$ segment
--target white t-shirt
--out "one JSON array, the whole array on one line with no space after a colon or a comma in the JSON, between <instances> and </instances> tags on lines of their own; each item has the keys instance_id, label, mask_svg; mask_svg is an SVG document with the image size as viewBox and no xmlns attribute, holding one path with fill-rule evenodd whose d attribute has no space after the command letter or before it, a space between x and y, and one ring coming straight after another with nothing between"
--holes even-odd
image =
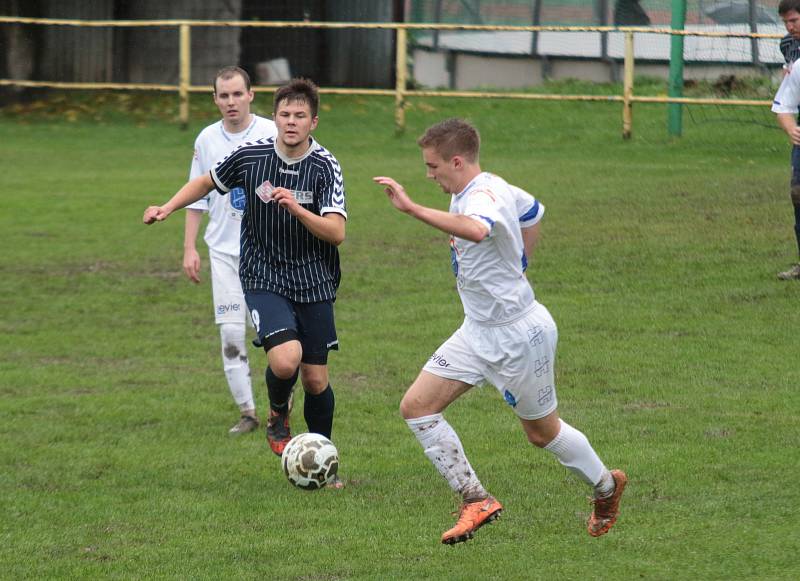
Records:
<instances>
[{"instance_id":1,"label":"white t-shirt","mask_svg":"<svg viewBox=\"0 0 800 581\"><path fill-rule=\"evenodd\" d=\"M797 115L800 104L800 61L796 61L791 68L791 71L785 75L777 92L773 101L772 112L777 113L783 113Z\"/></svg>"},{"instance_id":2,"label":"white t-shirt","mask_svg":"<svg viewBox=\"0 0 800 581\"><path fill-rule=\"evenodd\" d=\"M531 309L535 301L534 292L524 273L525 265L521 228L535 225L544 214L544 207L527 192L509 184L494 174L483 172L477 176L459 193L451 198L450 212L472 217L489 227L489 236L477 243L451 236L451 256L458 289L466 316L480 323L503 324L517 319Z\"/></svg>"},{"instance_id":3,"label":"white t-shirt","mask_svg":"<svg viewBox=\"0 0 800 581\"><path fill-rule=\"evenodd\" d=\"M221 195L214 189L207 196L188 206L188 209L207 211L209 215L209 221L203 238L210 249L227 254L238 256L240 252L240 232L242 216L245 205L245 198L243 190L236 188L227 195ZM222 120L210 125L201 131L196 140L193 158L190 171L190 179L208 172L220 161L240 145L262 138L268 138L277 136L277 128L272 120L253 115L253 119L248 127L241 132L233 134L225 131Z\"/></svg>"}]
</instances>

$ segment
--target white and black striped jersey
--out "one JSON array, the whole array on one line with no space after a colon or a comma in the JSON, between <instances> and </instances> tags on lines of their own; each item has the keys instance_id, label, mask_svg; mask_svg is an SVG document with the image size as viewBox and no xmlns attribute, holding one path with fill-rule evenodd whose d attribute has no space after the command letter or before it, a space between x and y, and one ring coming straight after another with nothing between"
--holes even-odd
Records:
<instances>
[{"instance_id":1,"label":"white and black striped jersey","mask_svg":"<svg viewBox=\"0 0 800 581\"><path fill-rule=\"evenodd\" d=\"M272 201L271 194L274 187L283 187L293 192L295 199L306 209L316 214L338 213L347 218L343 179L339 163L331 153L311 138L309 150L298 158L288 159L276 149L274 138L267 138L240 146L209 172L219 193L227 193L236 187L244 189L245 205L241 228L240 277L244 291L269 291L301 303L334 300L341 276L338 247L316 237L295 217Z\"/></svg>"}]
</instances>

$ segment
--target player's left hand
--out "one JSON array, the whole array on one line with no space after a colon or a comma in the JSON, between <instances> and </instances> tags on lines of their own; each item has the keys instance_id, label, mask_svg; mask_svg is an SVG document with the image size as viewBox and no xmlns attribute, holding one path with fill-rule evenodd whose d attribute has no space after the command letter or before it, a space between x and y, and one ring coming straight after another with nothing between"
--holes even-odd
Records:
<instances>
[{"instance_id":1,"label":"player's left hand","mask_svg":"<svg viewBox=\"0 0 800 581\"><path fill-rule=\"evenodd\" d=\"M278 203L280 207L287 210L292 215L297 216L302 209L302 208L295 198L292 192L286 188L282 187L276 187L272 193L272 201Z\"/></svg>"}]
</instances>

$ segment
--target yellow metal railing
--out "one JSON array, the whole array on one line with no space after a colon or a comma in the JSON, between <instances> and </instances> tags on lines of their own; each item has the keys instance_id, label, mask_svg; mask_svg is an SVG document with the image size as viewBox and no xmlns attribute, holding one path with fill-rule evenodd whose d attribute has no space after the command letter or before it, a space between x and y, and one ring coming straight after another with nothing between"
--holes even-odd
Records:
<instances>
[{"instance_id":1,"label":"yellow metal railing","mask_svg":"<svg viewBox=\"0 0 800 581\"><path fill-rule=\"evenodd\" d=\"M398 132L405 128L405 106L408 97L496 98L530 100L622 102L623 138L629 138L632 133L632 103L672 103L740 106L769 106L772 101L739 99L681 98L662 96L635 96L634 91L634 33L730 38L779 39L782 35L771 33L742 33L675 30L670 28L595 26L531 26L401 23L312 22L300 21L268 21L138 20L134 21L54 19L0 16L0 24L22 24L83 27L176 27L179 35L179 85L135 83L52 82L15 79L0 79L0 86L10 86L73 89L126 90L145 90L177 92L179 96L179 117L184 128L189 122L189 93L208 91L208 87L191 85L191 27L317 28L322 29L379 29L396 31L396 81L394 89L320 88L320 92L326 94L393 96L395 100L395 125ZM409 30L512 31L547 32L613 32L625 34L623 94L619 95L586 95L536 94L521 92L452 91L407 89L407 34ZM254 91L275 91L275 86L253 86Z\"/></svg>"}]
</instances>

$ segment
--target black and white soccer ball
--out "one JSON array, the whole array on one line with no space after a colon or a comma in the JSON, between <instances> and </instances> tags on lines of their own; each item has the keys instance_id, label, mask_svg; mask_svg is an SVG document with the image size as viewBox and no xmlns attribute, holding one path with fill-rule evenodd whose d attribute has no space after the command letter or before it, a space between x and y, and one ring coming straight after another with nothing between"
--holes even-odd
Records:
<instances>
[{"instance_id":1,"label":"black and white soccer ball","mask_svg":"<svg viewBox=\"0 0 800 581\"><path fill-rule=\"evenodd\" d=\"M310 433L303 433L292 438L285 448L282 455L282 464L283 470L288 480L297 487L306 490L315 490L323 487L334 479L337 473L339 464L338 451L332 442L320 434Z\"/></svg>"}]
</instances>

